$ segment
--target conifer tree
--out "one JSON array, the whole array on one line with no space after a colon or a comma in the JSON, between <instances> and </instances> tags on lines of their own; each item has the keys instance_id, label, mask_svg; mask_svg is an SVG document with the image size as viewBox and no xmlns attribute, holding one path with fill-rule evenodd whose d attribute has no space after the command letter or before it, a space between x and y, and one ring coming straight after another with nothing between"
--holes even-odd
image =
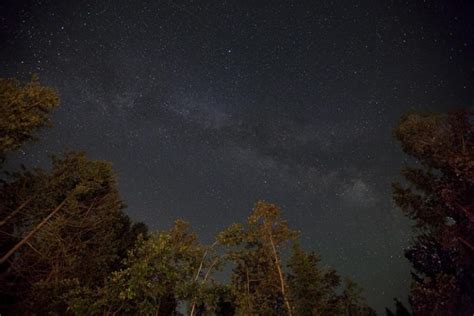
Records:
<instances>
[{"instance_id":1,"label":"conifer tree","mask_svg":"<svg viewBox=\"0 0 474 316\"><path fill-rule=\"evenodd\" d=\"M126 248L133 244L137 234L145 231L141 226L132 227L131 221L123 212L124 206L117 191L115 175L109 163L89 160L82 153L70 153L60 157L54 157L52 171L21 171L12 174L10 180L0 188L0 216L9 220L2 222L2 243L1 251L3 264L1 272L3 297L2 302L17 301L17 305L11 307L18 311L53 312L63 313L67 307L63 297L67 290L77 286L94 288L101 285L113 268L117 267ZM19 206L24 205L25 201L29 201L20 212L10 216Z\"/></svg>"},{"instance_id":2,"label":"conifer tree","mask_svg":"<svg viewBox=\"0 0 474 316\"><path fill-rule=\"evenodd\" d=\"M404 213L414 221L417 235L412 245L406 252L406 256L412 263L415 271L411 288L411 304L414 315L466 315L474 310L474 214L474 144L473 113L466 110L444 114L410 114L403 117L395 130L395 136L401 142L403 150L419 162L415 167L406 167L402 172L407 184L396 183L393 187L394 200Z\"/></svg>"},{"instance_id":3,"label":"conifer tree","mask_svg":"<svg viewBox=\"0 0 474 316\"><path fill-rule=\"evenodd\" d=\"M324 268L319 268L320 258L316 254L305 252L297 243L293 248L288 264L289 269L288 280L292 301L296 315L340 315L343 311L343 307L337 294L336 291L341 285L341 278L334 269Z\"/></svg>"}]
</instances>

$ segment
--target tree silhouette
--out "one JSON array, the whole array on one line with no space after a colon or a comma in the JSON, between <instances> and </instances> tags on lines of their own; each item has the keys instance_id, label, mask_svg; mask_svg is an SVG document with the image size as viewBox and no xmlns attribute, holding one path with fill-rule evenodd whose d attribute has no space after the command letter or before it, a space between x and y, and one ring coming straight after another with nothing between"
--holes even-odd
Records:
<instances>
[{"instance_id":1,"label":"tree silhouette","mask_svg":"<svg viewBox=\"0 0 474 316\"><path fill-rule=\"evenodd\" d=\"M403 117L395 130L395 136L401 142L403 150L409 155L416 159L418 163L416 167L406 167L402 172L408 185L394 183L393 188L394 200L404 213L414 221L418 235L411 246L406 252L406 256L412 263L415 270L411 292L411 303L414 315L466 315L474 310L474 149L473 113L465 110L444 114L410 114Z\"/></svg>"}]
</instances>

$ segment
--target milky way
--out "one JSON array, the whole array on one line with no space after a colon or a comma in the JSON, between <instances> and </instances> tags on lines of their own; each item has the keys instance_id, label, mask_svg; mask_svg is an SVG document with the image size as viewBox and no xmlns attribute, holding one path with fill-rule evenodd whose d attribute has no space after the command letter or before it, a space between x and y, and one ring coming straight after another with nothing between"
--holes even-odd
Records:
<instances>
[{"instance_id":1,"label":"milky way","mask_svg":"<svg viewBox=\"0 0 474 316\"><path fill-rule=\"evenodd\" d=\"M40 133L41 140L11 158L12 164L22 161L30 165L48 166L48 154L70 149L86 151L92 158L110 160L119 174L120 189L131 217L158 229L167 228L178 216L188 220L206 241L231 222L244 220L256 199L265 199L281 205L291 225L301 230L303 246L321 253L324 262L361 284L369 303L381 312L396 297L406 301L411 270L403 255L403 248L409 244L410 224L393 204L390 195L390 182L397 180L405 158L392 136L392 129L401 115L410 110L443 111L455 106L473 106L473 4L450 1L307 1L87 1L39 1L3 1L0 5L1 27L0 76L27 79L32 72L38 73L43 83L55 87L61 95L62 104L53 117L54 128Z\"/></svg>"}]
</instances>

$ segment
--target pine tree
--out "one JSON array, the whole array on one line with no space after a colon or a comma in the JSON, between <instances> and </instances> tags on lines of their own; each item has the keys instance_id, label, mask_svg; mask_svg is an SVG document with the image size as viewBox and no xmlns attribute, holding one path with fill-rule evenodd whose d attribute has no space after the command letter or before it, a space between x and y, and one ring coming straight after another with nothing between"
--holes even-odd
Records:
<instances>
[{"instance_id":1,"label":"pine tree","mask_svg":"<svg viewBox=\"0 0 474 316\"><path fill-rule=\"evenodd\" d=\"M320 261L320 257L313 253L306 253L297 243L293 248L288 264L289 269L288 276L288 282L291 295L291 301L294 307L295 315L307 316L316 315L341 315L344 310L340 297L336 292L341 284L341 278L334 269L324 268L319 267Z\"/></svg>"},{"instance_id":2,"label":"pine tree","mask_svg":"<svg viewBox=\"0 0 474 316\"><path fill-rule=\"evenodd\" d=\"M92 288L102 285L108 274L121 261L120 254L126 253L126 248L133 244L137 234L144 231L144 227L132 226L130 219L123 213L124 206L117 191L115 175L109 163L89 160L82 153L70 153L62 157L53 157L53 166L50 172L41 170L16 172L0 189L1 217L9 219L2 222L2 298L2 302L7 302L7 298L16 301L17 305L8 307L18 311L51 312L63 313L67 307L63 296L68 290L78 286ZM21 211L11 216L20 205L24 205Z\"/></svg>"},{"instance_id":3,"label":"pine tree","mask_svg":"<svg viewBox=\"0 0 474 316\"><path fill-rule=\"evenodd\" d=\"M331 268L320 267L320 257L313 252L306 252L297 244L295 244L288 262L289 269L287 278L289 286L290 300L294 307L295 315L307 316L318 315L347 315L354 316L358 315L365 316L376 315L375 311L370 308L365 302L361 295L361 290L354 281L347 278L343 282L337 271Z\"/></svg>"},{"instance_id":4,"label":"pine tree","mask_svg":"<svg viewBox=\"0 0 474 316\"><path fill-rule=\"evenodd\" d=\"M403 212L414 221L418 235L411 246L406 252L406 256L412 263L415 270L411 291L411 304L414 315L466 315L474 310L474 240L474 146L473 113L468 111L458 111L447 114L410 114L403 117L395 130L395 135L402 145L403 150L419 162L418 167L406 167L402 173L409 185L394 184L394 199Z\"/></svg>"}]
</instances>

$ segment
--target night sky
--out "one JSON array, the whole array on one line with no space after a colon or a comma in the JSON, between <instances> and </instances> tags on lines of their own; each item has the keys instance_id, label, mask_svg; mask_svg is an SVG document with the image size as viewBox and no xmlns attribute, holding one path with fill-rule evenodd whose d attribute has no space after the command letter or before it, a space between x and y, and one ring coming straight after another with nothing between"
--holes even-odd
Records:
<instances>
[{"instance_id":1,"label":"night sky","mask_svg":"<svg viewBox=\"0 0 474 316\"><path fill-rule=\"evenodd\" d=\"M188 220L206 242L231 222L244 221L257 198L279 203L293 228L301 229L303 246L321 253L323 262L350 276L364 288L368 302L380 312L396 297L406 301L411 270L402 249L410 243L410 225L391 200L390 183L399 179L399 171L406 159L392 135L392 129L401 115L409 110L438 111L473 105L474 59L474 3L470 1L304 1L123 1L13 1L0 1L0 76L28 79L33 72L38 73L43 83L58 89L62 106L53 115L54 128L41 132L41 141L24 147L22 151L10 157L11 165L21 161L33 166L48 166L48 155L66 150L85 150L92 158L110 160L119 175L120 189L131 217L158 229L167 228L178 216Z\"/></svg>"}]
</instances>

